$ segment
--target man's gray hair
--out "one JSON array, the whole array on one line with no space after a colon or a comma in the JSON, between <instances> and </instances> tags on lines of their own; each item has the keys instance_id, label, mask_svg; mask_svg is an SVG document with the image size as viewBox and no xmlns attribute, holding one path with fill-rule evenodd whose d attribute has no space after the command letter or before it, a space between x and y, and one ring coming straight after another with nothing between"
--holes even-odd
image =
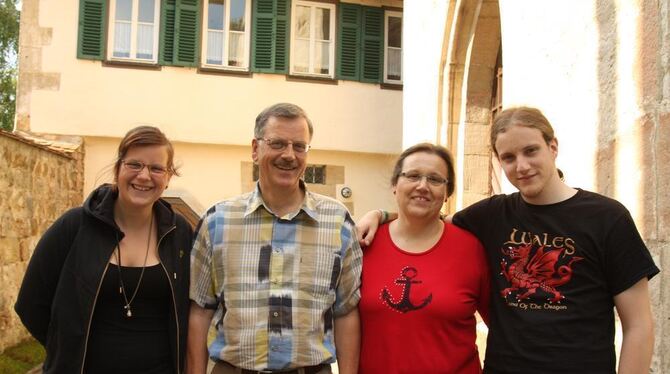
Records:
<instances>
[{"instance_id":1,"label":"man's gray hair","mask_svg":"<svg viewBox=\"0 0 670 374\"><path fill-rule=\"evenodd\" d=\"M300 107L294 104L288 103L277 103L265 109L257 116L255 124L254 135L255 138L262 138L264 135L264 129L270 117L286 118L290 119L299 118L304 118L307 123L310 137L311 140L313 133L313 128L311 120L308 117L305 111Z\"/></svg>"}]
</instances>

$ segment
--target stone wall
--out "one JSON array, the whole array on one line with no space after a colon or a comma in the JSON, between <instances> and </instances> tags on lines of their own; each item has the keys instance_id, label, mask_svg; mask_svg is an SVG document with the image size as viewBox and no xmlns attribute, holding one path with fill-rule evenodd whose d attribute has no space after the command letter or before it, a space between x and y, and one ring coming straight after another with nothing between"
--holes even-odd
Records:
<instances>
[{"instance_id":1,"label":"stone wall","mask_svg":"<svg viewBox=\"0 0 670 374\"><path fill-rule=\"evenodd\" d=\"M41 235L57 217L69 208L81 204L83 189L83 146L72 152L64 152L53 150L47 145L39 145L32 141L20 136L0 131L0 285L0 352L27 338L29 335L14 312L13 308L24 273L31 255Z\"/></svg>"}]
</instances>

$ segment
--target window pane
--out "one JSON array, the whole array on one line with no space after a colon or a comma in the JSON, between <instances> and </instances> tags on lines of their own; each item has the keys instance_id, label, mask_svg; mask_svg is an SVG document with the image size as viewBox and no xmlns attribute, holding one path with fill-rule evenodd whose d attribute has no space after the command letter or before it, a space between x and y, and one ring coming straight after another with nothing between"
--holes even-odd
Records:
<instances>
[{"instance_id":1,"label":"window pane","mask_svg":"<svg viewBox=\"0 0 670 374\"><path fill-rule=\"evenodd\" d=\"M120 21L131 21L132 7L132 0L117 0L116 5L115 20Z\"/></svg>"},{"instance_id":2,"label":"window pane","mask_svg":"<svg viewBox=\"0 0 670 374\"><path fill-rule=\"evenodd\" d=\"M330 42L321 42L317 41L315 44L316 51L315 52L314 73L321 74L328 74L329 70Z\"/></svg>"},{"instance_id":3,"label":"window pane","mask_svg":"<svg viewBox=\"0 0 670 374\"><path fill-rule=\"evenodd\" d=\"M230 7L230 31L245 31L245 0L231 0Z\"/></svg>"},{"instance_id":4,"label":"window pane","mask_svg":"<svg viewBox=\"0 0 670 374\"><path fill-rule=\"evenodd\" d=\"M139 22L153 23L154 21L155 0L139 0L139 11L138 18Z\"/></svg>"},{"instance_id":5,"label":"window pane","mask_svg":"<svg viewBox=\"0 0 670 374\"><path fill-rule=\"evenodd\" d=\"M304 181L307 183L314 183L314 168L310 166L306 167L304 175Z\"/></svg>"},{"instance_id":6,"label":"window pane","mask_svg":"<svg viewBox=\"0 0 670 374\"><path fill-rule=\"evenodd\" d=\"M325 184L325 166L315 166L314 175L314 183L323 184Z\"/></svg>"},{"instance_id":7,"label":"window pane","mask_svg":"<svg viewBox=\"0 0 670 374\"><path fill-rule=\"evenodd\" d=\"M293 58L294 70L297 72L309 72L309 40L299 39L294 42L294 54Z\"/></svg>"},{"instance_id":8,"label":"window pane","mask_svg":"<svg viewBox=\"0 0 670 374\"><path fill-rule=\"evenodd\" d=\"M388 46L391 47L401 48L402 21L401 17L388 17Z\"/></svg>"},{"instance_id":9,"label":"window pane","mask_svg":"<svg viewBox=\"0 0 670 374\"><path fill-rule=\"evenodd\" d=\"M115 22L114 33L114 43L113 56L117 57L130 58L130 52L131 24L128 22Z\"/></svg>"},{"instance_id":10,"label":"window pane","mask_svg":"<svg viewBox=\"0 0 670 374\"><path fill-rule=\"evenodd\" d=\"M153 35L154 25L138 24L137 33L137 59L153 59Z\"/></svg>"},{"instance_id":11,"label":"window pane","mask_svg":"<svg viewBox=\"0 0 670 374\"><path fill-rule=\"evenodd\" d=\"M228 62L229 66L245 66L244 32L231 32L229 36L229 41Z\"/></svg>"},{"instance_id":12,"label":"window pane","mask_svg":"<svg viewBox=\"0 0 670 374\"><path fill-rule=\"evenodd\" d=\"M395 48L387 48L387 79L392 80L401 80L401 54L402 50Z\"/></svg>"},{"instance_id":13,"label":"window pane","mask_svg":"<svg viewBox=\"0 0 670 374\"><path fill-rule=\"evenodd\" d=\"M224 33L221 31L214 31L210 30L207 34L207 63L212 64L221 65L223 61L223 39Z\"/></svg>"},{"instance_id":14,"label":"window pane","mask_svg":"<svg viewBox=\"0 0 670 374\"><path fill-rule=\"evenodd\" d=\"M309 38L310 34L310 8L303 6L297 6L296 13L296 36L298 37Z\"/></svg>"},{"instance_id":15,"label":"window pane","mask_svg":"<svg viewBox=\"0 0 670 374\"><path fill-rule=\"evenodd\" d=\"M217 30L223 30L224 11L224 7L223 0L210 0L208 7L208 29Z\"/></svg>"},{"instance_id":16,"label":"window pane","mask_svg":"<svg viewBox=\"0 0 670 374\"><path fill-rule=\"evenodd\" d=\"M330 40L330 9L316 8L316 16L315 23L317 27L316 30L316 40Z\"/></svg>"}]
</instances>

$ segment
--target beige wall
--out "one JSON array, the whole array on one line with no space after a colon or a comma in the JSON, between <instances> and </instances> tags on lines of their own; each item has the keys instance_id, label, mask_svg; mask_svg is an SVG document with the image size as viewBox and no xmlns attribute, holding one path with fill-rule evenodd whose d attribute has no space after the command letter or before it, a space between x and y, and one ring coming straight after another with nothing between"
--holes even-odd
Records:
<instances>
[{"instance_id":1,"label":"beige wall","mask_svg":"<svg viewBox=\"0 0 670 374\"><path fill-rule=\"evenodd\" d=\"M40 133L71 134L90 136L121 136L126 129L141 123L151 123L169 132L174 140L196 143L245 145L248 141L253 120L261 109L278 101L294 102L303 107L320 129L320 137L315 139L314 146L319 149L377 153L394 153L401 149L402 91L381 89L379 85L338 80L337 84L295 81L287 81L285 75L255 74L251 77L199 73L196 68L162 67L159 71L136 68L104 66L98 61L76 59L78 14L78 0L59 2L40 0L23 1L22 49L31 53L22 53L20 85L18 96L18 128Z\"/></svg>"},{"instance_id":2,"label":"beige wall","mask_svg":"<svg viewBox=\"0 0 670 374\"><path fill-rule=\"evenodd\" d=\"M172 178L167 193L186 192L195 199L200 206L205 209L219 200L237 195L243 192L242 187L243 176L241 175L242 163L251 161L251 146L229 146L175 142L175 158L181 176ZM344 183L352 189L353 195L349 201L353 203L353 214L356 218L369 210L382 208L391 209L394 205L388 181L390 177L394 156L362 153L311 150L308 154L308 163L344 166ZM86 149L84 195L88 194L97 184L111 181L112 175L109 166L113 163L119 139L115 138L87 137L85 141ZM320 137L320 127L315 127L315 139Z\"/></svg>"}]
</instances>

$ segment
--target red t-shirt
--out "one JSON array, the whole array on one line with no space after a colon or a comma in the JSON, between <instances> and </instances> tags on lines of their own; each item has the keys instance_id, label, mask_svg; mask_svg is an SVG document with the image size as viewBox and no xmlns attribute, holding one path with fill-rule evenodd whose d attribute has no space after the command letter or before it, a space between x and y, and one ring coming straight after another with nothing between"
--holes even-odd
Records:
<instances>
[{"instance_id":1,"label":"red t-shirt","mask_svg":"<svg viewBox=\"0 0 670 374\"><path fill-rule=\"evenodd\" d=\"M484 319L488 321L489 273L482 245L471 233L447 223L439 241L427 251L418 254L407 252L397 247L392 241L387 224L381 226L373 243L364 252L361 293L362 297L359 306L362 334L359 373L457 373L461 374L480 373L481 369L476 344L476 324L475 311L479 311Z\"/></svg>"}]
</instances>

